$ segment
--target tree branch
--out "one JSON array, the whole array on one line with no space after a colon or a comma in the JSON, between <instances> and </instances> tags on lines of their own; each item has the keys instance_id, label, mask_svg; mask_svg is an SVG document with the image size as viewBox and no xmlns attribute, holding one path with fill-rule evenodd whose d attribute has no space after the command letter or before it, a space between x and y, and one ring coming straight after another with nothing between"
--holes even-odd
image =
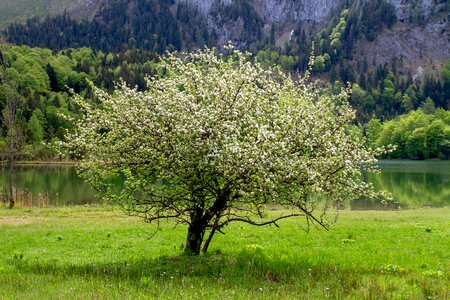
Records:
<instances>
[{"instance_id":1,"label":"tree branch","mask_svg":"<svg viewBox=\"0 0 450 300\"><path fill-rule=\"evenodd\" d=\"M276 222L283 219L294 217L305 216L304 214L289 214L291 215L287 215L281 216L266 222L256 222L252 220L248 217L240 217L228 219L227 218L226 222L222 223L220 227L222 227L233 221L242 222L257 226L263 226L273 224L277 227L279 227L279 226Z\"/></svg>"},{"instance_id":2,"label":"tree branch","mask_svg":"<svg viewBox=\"0 0 450 300\"><path fill-rule=\"evenodd\" d=\"M329 230L329 226L322 221L317 219L312 213L308 211L304 208L302 206L298 205L297 207L302 211L304 212L307 218L308 226L308 227L310 226L309 221L309 219L312 219L314 221L326 230L328 231Z\"/></svg>"}]
</instances>

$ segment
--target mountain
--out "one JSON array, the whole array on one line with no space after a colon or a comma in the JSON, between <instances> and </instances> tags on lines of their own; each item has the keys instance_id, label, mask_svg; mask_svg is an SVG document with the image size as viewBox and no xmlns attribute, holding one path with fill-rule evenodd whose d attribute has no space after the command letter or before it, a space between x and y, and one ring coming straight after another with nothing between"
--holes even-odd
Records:
<instances>
[{"instance_id":1,"label":"mountain","mask_svg":"<svg viewBox=\"0 0 450 300\"><path fill-rule=\"evenodd\" d=\"M106 27L113 22L124 27L132 25L138 27L156 23L161 26L175 27L180 36L173 38L175 48L186 49L198 47L210 40L211 45L222 45L231 40L241 47L248 48L262 39L271 37L278 47L283 46L292 36L294 30L298 29L300 24L306 31L306 35L313 35L328 26L332 26L343 10L347 7L357 10L369 2L388 2L395 12L397 23L389 30L384 30L372 41L364 40L355 47L354 52L364 52L378 64L389 62L397 55L407 60L416 75L424 69L424 61L431 58L435 64L440 65L449 57L449 34L448 17L450 4L445 0L388 0L384 1L312 0L134 0L130 1L94 0L61 1L49 0L2 0L0 4L1 19L0 26L4 28L14 21L24 22L29 17L34 17L39 20L49 14L53 16L66 12L72 18L79 20L86 19L99 22L100 27ZM208 35L201 33L205 37L183 43L186 35L196 35L195 30L184 30L188 27L207 27ZM131 31L123 32L122 27L112 32L119 32L123 41L128 44L128 38L149 38ZM139 28L140 32L168 35L166 31L158 32L158 25L151 29ZM167 22L144 22L155 17L160 21L164 18ZM10 34L10 41L15 42L23 42ZM134 24L132 19L139 20L138 24ZM160 50L164 50L167 45L162 45ZM110 34L107 30L101 34Z\"/></svg>"},{"instance_id":2,"label":"mountain","mask_svg":"<svg viewBox=\"0 0 450 300\"><path fill-rule=\"evenodd\" d=\"M403 69L412 72L414 79L423 74L424 70L429 66L435 65L439 69L445 61L450 58L450 29L449 25L450 9L450 5L448 1L444 0L418 0L414 1L400 0L390 0L389 2L395 7L397 22L390 30L384 30L378 35L374 41L368 42L361 41L354 50L356 53L360 52L373 59L377 65L391 62L395 59L401 60L403 65Z\"/></svg>"},{"instance_id":3,"label":"mountain","mask_svg":"<svg viewBox=\"0 0 450 300\"><path fill-rule=\"evenodd\" d=\"M88 47L105 52L117 52L129 49L141 49L162 54L166 50L193 50L205 45L221 47L231 40L237 47L251 51L265 65L280 65L286 70L305 71L308 67L311 50L314 44L315 63L312 70L315 78L328 82L337 80L356 84L372 96L374 104L369 101L354 104L364 106L359 119L364 122L375 116L389 118L405 111L406 107L418 108L429 96L438 107L450 108L450 92L444 83L440 71L450 56L450 34L449 30L450 2L445 0L116 0L54 1L42 0L33 2L35 7L46 7L49 15L43 16L43 10L25 10L14 20L25 20L20 23L10 23L3 32L4 38L11 43L55 49ZM0 6L9 23L13 20L12 3L32 3L26 0L2 0ZM412 104L405 104L402 96L408 91ZM392 85L394 90L383 96L386 87ZM376 100L385 97L390 101Z\"/></svg>"}]
</instances>

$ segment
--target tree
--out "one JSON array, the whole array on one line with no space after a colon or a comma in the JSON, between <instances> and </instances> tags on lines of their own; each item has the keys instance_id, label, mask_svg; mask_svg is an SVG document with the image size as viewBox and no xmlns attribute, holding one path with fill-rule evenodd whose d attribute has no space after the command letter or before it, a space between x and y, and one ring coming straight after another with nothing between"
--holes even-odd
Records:
<instances>
[{"instance_id":1,"label":"tree","mask_svg":"<svg viewBox=\"0 0 450 300\"><path fill-rule=\"evenodd\" d=\"M436 107L434 101L429 97L427 97L425 101L422 103L421 108L425 114L434 114L435 110L436 112Z\"/></svg>"},{"instance_id":2,"label":"tree","mask_svg":"<svg viewBox=\"0 0 450 300\"><path fill-rule=\"evenodd\" d=\"M247 55L233 50L227 58L214 56L214 50L207 49L187 55L168 54L159 65L166 75L148 79L148 90L141 92L121 84L112 96L94 87L100 105L93 105L80 98L76 99L85 115L75 122L76 130L67 137L66 145L74 156L81 158L80 174L107 199L119 202L129 214L143 217L148 223L164 219L175 219L177 223L189 225L185 247L187 253L198 254L207 250L213 236L231 222L244 222L254 225L277 225L277 221L291 217L305 217L308 225L314 224L329 228L324 212L331 207L339 207L343 201L357 198L363 195L378 196L361 178L361 166L371 167L374 160L374 152L365 148L363 138L348 129L355 115L348 102L346 89L336 96L323 94L303 81L297 82L277 70L265 70L258 64L253 64ZM293 209L291 213L264 219L264 209L270 203ZM111 178L119 175L125 179L123 188L119 191L111 185Z\"/></svg>"},{"instance_id":3,"label":"tree","mask_svg":"<svg viewBox=\"0 0 450 300\"><path fill-rule=\"evenodd\" d=\"M442 120L437 119L437 120L432 121L430 125L426 128L426 132L427 140L426 144L429 151L429 157L432 158L438 158L440 154L440 148L441 144L444 139L444 131L446 126Z\"/></svg>"},{"instance_id":4,"label":"tree","mask_svg":"<svg viewBox=\"0 0 450 300\"><path fill-rule=\"evenodd\" d=\"M409 95L405 93L402 98L402 107L405 112L408 113L408 112L413 110L414 108L413 104Z\"/></svg>"},{"instance_id":5,"label":"tree","mask_svg":"<svg viewBox=\"0 0 450 300\"><path fill-rule=\"evenodd\" d=\"M9 208L13 208L15 204L13 189L14 183L14 167L15 161L20 149L22 138L22 129L21 129L18 121L21 107L23 103L23 99L17 92L17 87L14 82L8 82L10 83L3 82L4 106L1 116L1 121L6 130L6 152L4 156L7 158L9 169Z\"/></svg>"},{"instance_id":6,"label":"tree","mask_svg":"<svg viewBox=\"0 0 450 300\"><path fill-rule=\"evenodd\" d=\"M52 91L56 91L56 92L61 90L57 74L53 66L49 63L48 62L45 68L46 71L50 82L50 87Z\"/></svg>"},{"instance_id":7,"label":"tree","mask_svg":"<svg viewBox=\"0 0 450 300\"><path fill-rule=\"evenodd\" d=\"M379 119L373 118L366 125L366 133L368 146L372 148L376 148L377 146L377 142L383 130L383 126L380 120Z\"/></svg>"},{"instance_id":8,"label":"tree","mask_svg":"<svg viewBox=\"0 0 450 300\"><path fill-rule=\"evenodd\" d=\"M320 73L325 71L325 64L324 57L322 56L317 56L316 58L315 56L314 64L312 68L313 72L316 73Z\"/></svg>"},{"instance_id":9,"label":"tree","mask_svg":"<svg viewBox=\"0 0 450 300\"><path fill-rule=\"evenodd\" d=\"M443 87L442 85L444 98L448 99L447 100L447 103L444 103L444 107L446 104L446 108L449 109L450 109L450 59L447 59L444 65L444 66L441 70L441 76L443 83Z\"/></svg>"},{"instance_id":10,"label":"tree","mask_svg":"<svg viewBox=\"0 0 450 300\"><path fill-rule=\"evenodd\" d=\"M359 122L363 123L363 124L368 122L366 121L370 118L369 114L369 110L370 102L366 100L368 99L367 94L358 84L354 83L353 85L352 83L352 91L350 99L350 103L352 104L352 107L356 109L356 118Z\"/></svg>"},{"instance_id":11,"label":"tree","mask_svg":"<svg viewBox=\"0 0 450 300\"><path fill-rule=\"evenodd\" d=\"M429 156L429 151L427 145L427 137L425 128L421 127L412 131L411 135L407 138L405 147L405 151L408 157L412 159L427 159Z\"/></svg>"},{"instance_id":12,"label":"tree","mask_svg":"<svg viewBox=\"0 0 450 300\"><path fill-rule=\"evenodd\" d=\"M28 129L31 140L34 143L40 143L43 141L44 137L44 130L42 125L43 123L44 115L40 110L39 108L35 110L34 110L32 115L27 124Z\"/></svg>"}]
</instances>

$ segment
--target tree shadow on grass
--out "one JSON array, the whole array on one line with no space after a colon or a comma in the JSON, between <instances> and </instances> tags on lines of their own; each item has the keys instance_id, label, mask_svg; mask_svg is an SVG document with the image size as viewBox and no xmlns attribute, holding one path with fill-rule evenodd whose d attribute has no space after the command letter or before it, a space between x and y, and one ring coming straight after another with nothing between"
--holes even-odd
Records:
<instances>
[{"instance_id":1,"label":"tree shadow on grass","mask_svg":"<svg viewBox=\"0 0 450 300\"><path fill-rule=\"evenodd\" d=\"M149 287L162 289L175 287L180 288L206 286L212 286L220 290L258 290L263 286L267 290L280 288L295 293L309 295L310 291L328 292L331 298L341 298L350 294L361 295L361 290L365 290L366 295L372 295L376 298L381 293L397 293L396 286L398 282L408 285L416 285L423 290L423 295L445 295L445 289L441 283L430 285L433 281L417 278L415 274L392 265L381 267L373 267L333 265L328 261L325 262L316 257L303 257L299 255L273 255L259 247L250 245L237 253L225 253L215 252L200 256L177 255L171 256L161 256L151 259L132 260L128 261L122 260L109 263L90 263L72 264L59 261L40 261L36 259L27 259L22 256L9 260L9 266L14 268L19 274L42 275L52 277L55 281L76 278L99 281L100 285L105 282L123 288L124 284L140 289Z\"/></svg>"},{"instance_id":2,"label":"tree shadow on grass","mask_svg":"<svg viewBox=\"0 0 450 300\"><path fill-rule=\"evenodd\" d=\"M274 257L264 251L261 247L249 245L240 252L233 255L216 252L200 256L179 255L173 256L162 256L147 260L118 261L111 263L99 263L79 264L63 263L59 261L50 261L28 260L22 257L16 257L9 261L10 265L21 272L59 277L70 276L95 277L107 279L130 281L132 283L137 283L144 278L151 278L157 280L188 278L214 281L223 278L234 278L234 283L245 282L289 282L302 279L313 282L326 279L332 277L345 278L357 276L362 272L378 272L375 270L347 269L329 265L307 258L290 259L281 257Z\"/></svg>"}]
</instances>

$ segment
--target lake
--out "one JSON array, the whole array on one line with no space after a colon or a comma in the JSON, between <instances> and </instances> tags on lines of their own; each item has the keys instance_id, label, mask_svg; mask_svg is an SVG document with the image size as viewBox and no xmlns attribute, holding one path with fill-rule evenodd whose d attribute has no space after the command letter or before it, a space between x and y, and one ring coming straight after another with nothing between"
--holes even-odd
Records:
<instances>
[{"instance_id":1,"label":"lake","mask_svg":"<svg viewBox=\"0 0 450 300\"><path fill-rule=\"evenodd\" d=\"M368 182L372 182L376 189L384 190L392 194L393 198L398 201L402 209L426 207L441 207L450 205L450 161L433 160L421 161L399 160L381 160L378 164L381 169L381 174L365 174L365 178ZM351 204L351 209L383 209L383 204L369 199L362 199Z\"/></svg>"},{"instance_id":2,"label":"lake","mask_svg":"<svg viewBox=\"0 0 450 300\"><path fill-rule=\"evenodd\" d=\"M365 179L373 183L376 188L390 192L399 203L402 209L428 207L441 207L450 205L450 161L440 161L436 160L426 161L409 161L380 161L379 165L382 171L380 174L365 174ZM31 206L40 207L90 204L100 202L96 198L93 190L78 177L74 166L23 165L25 166L16 166L15 181L15 192L18 206ZM380 203L371 199L361 199L349 204L350 209L388 209ZM8 177L6 170L0 173L0 187L3 182L3 190L8 183L4 183L5 174Z\"/></svg>"},{"instance_id":3,"label":"lake","mask_svg":"<svg viewBox=\"0 0 450 300\"><path fill-rule=\"evenodd\" d=\"M14 178L16 203L20 206L36 206L40 207L51 206L81 205L86 204L98 203L99 201L95 196L95 192L77 175L75 167L70 165L19 165L15 167L15 174ZM9 187L9 175L7 169L0 173L0 187L4 189ZM6 176L6 184L4 179Z\"/></svg>"}]
</instances>

